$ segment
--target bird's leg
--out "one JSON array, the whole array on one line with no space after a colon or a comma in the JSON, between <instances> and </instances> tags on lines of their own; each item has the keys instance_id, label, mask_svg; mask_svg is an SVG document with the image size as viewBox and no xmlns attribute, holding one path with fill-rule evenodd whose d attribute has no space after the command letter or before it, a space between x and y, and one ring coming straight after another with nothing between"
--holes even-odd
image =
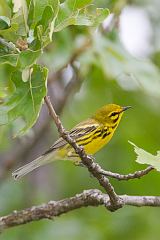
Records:
<instances>
[{"instance_id":1,"label":"bird's leg","mask_svg":"<svg viewBox=\"0 0 160 240\"><path fill-rule=\"evenodd\" d=\"M85 166L83 162L80 160L79 155L74 152L69 152L68 155L71 159L72 157L74 161L73 162L75 166L83 167L87 168L87 166ZM93 155L87 155L87 156L95 162L95 159ZM90 173L90 177L93 177L92 173L91 175Z\"/></svg>"},{"instance_id":2,"label":"bird's leg","mask_svg":"<svg viewBox=\"0 0 160 240\"><path fill-rule=\"evenodd\" d=\"M79 167L83 167L87 168L87 166L85 166L83 162L78 160L76 161L74 161L74 165ZM90 176L92 179L93 176L90 172Z\"/></svg>"},{"instance_id":3,"label":"bird's leg","mask_svg":"<svg viewBox=\"0 0 160 240\"><path fill-rule=\"evenodd\" d=\"M74 163L76 166L85 167L87 168L86 164L85 166L84 163L81 161L76 160L78 161L74 162ZM95 157L92 155L86 155L91 159L92 159L93 162L95 162ZM94 177L90 172L90 177L93 178Z\"/></svg>"},{"instance_id":4,"label":"bird's leg","mask_svg":"<svg viewBox=\"0 0 160 240\"><path fill-rule=\"evenodd\" d=\"M71 156L76 157L77 157L77 160L75 161L74 162L75 165L78 166L82 167L86 167L84 163L83 162L79 160L78 155L75 154ZM87 156L95 162L95 157L92 155L87 155Z\"/></svg>"},{"instance_id":5,"label":"bird's leg","mask_svg":"<svg viewBox=\"0 0 160 240\"><path fill-rule=\"evenodd\" d=\"M83 163L82 161L76 160L78 161L74 161L74 165L77 166L82 167L86 167Z\"/></svg>"},{"instance_id":6,"label":"bird's leg","mask_svg":"<svg viewBox=\"0 0 160 240\"><path fill-rule=\"evenodd\" d=\"M69 151L71 152L67 152L69 153L67 154L69 158L72 158L73 160L74 165L76 166L85 167L85 166L81 160L80 161L79 155L72 151Z\"/></svg>"},{"instance_id":7,"label":"bird's leg","mask_svg":"<svg viewBox=\"0 0 160 240\"><path fill-rule=\"evenodd\" d=\"M89 155L87 156L95 162L96 160L94 156L93 155Z\"/></svg>"}]
</instances>

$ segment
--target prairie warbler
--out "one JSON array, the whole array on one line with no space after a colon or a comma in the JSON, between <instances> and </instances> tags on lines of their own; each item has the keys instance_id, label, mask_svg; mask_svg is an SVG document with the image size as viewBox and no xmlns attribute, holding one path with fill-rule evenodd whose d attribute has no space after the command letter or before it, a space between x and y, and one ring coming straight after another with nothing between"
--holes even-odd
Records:
<instances>
[{"instance_id":1,"label":"prairie warbler","mask_svg":"<svg viewBox=\"0 0 160 240\"><path fill-rule=\"evenodd\" d=\"M92 117L82 122L77 125L72 129L71 129L69 133L72 138L75 139L77 144L84 147L85 152L92 155L94 154L110 141L120 121L124 111L131 107L130 106L122 107L118 105L114 104L108 104L99 109ZM52 161L60 159L67 160L72 160L77 162L81 160L80 159L73 149L63 138L59 138L48 150L39 157L31 162L21 167L15 171L13 173L14 178L17 179L21 177L35 169Z\"/></svg>"}]
</instances>

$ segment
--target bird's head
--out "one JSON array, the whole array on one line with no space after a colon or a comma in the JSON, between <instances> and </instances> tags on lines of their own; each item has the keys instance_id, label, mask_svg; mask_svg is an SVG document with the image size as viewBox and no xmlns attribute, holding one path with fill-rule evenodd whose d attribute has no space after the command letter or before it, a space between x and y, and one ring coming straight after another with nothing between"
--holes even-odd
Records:
<instances>
[{"instance_id":1,"label":"bird's head","mask_svg":"<svg viewBox=\"0 0 160 240\"><path fill-rule=\"evenodd\" d=\"M120 122L122 116L124 112L125 111L130 108L132 107L130 106L122 107L118 105L114 104L109 104L107 105L106 105L101 108L97 111L93 117L96 120L102 124L106 125L110 125L113 126L117 124L118 126L119 120Z\"/></svg>"}]
</instances>

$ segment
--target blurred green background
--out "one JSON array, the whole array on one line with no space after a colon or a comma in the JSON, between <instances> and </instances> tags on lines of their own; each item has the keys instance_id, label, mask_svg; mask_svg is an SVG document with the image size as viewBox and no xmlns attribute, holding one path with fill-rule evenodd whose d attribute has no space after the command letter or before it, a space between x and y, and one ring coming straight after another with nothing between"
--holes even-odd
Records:
<instances>
[{"instance_id":1,"label":"blurred green background","mask_svg":"<svg viewBox=\"0 0 160 240\"><path fill-rule=\"evenodd\" d=\"M128 143L128 139L148 151L154 154L160 149L160 48L159 40L160 32L160 2L156 0L126 1L102 0L95 1L98 6L108 7L113 12L120 14L116 19L113 28L109 29L111 17L105 21L97 31L86 27L69 27L53 35L53 43L47 47L39 61L50 69L50 74L60 73L49 86L50 93L53 97L53 102L56 106L63 105L57 108L65 128L69 129L92 114L98 108L108 103L116 103L123 106L130 105L134 108L125 113L120 125L111 142L96 155L96 160L104 169L126 174L145 168L134 161L136 157L132 146ZM0 216L8 214L14 210L18 210L52 200L57 200L72 196L86 189L95 188L103 190L94 178L90 177L86 169L80 167L76 167L72 164L64 161L58 161L37 170L28 175L21 180L16 182L11 178L11 173L14 169L37 156L49 147L58 136L57 131L52 121L48 122L46 128L36 137L47 113L44 106L37 124L25 136L15 139L11 137L20 122L0 127ZM147 240L158 239L160 234L159 221L160 209L148 207L138 208L129 206L119 210L114 213L107 212L104 207L90 207L76 210L61 216L52 221L42 220L6 230L0 237L3 240L36 240L45 239L71 240L76 239L101 240L128 239ZM117 193L133 195L160 195L159 190L160 174L154 171L141 179L121 182L111 179ZM92 39L92 44L75 59L78 67L78 83L70 92L65 87L72 77L72 67L61 70L71 57L85 42L88 38ZM0 72L1 79L0 84L1 93L5 94L9 71L11 67L7 65L0 65ZM32 138L36 139L31 147L23 152L26 145ZM64 104L61 103L65 90L67 95L64 99ZM1 16L4 10L1 4L0 8ZM22 154L18 153L20 146ZM16 159L14 164L12 158Z\"/></svg>"}]
</instances>

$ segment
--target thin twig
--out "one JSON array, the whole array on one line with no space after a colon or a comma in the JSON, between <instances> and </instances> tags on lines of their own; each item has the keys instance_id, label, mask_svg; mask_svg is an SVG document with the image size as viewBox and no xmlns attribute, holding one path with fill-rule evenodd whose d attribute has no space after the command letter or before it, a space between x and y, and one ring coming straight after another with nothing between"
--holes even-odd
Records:
<instances>
[{"instance_id":1,"label":"thin twig","mask_svg":"<svg viewBox=\"0 0 160 240\"><path fill-rule=\"evenodd\" d=\"M110 171L103 170L102 168L98 170L98 172L105 176L111 177L119 180L128 180L135 179L139 178L137 179L141 178L141 177L146 175L154 169L152 166L148 166L148 167L142 170L135 171L134 173L124 174L115 173Z\"/></svg>"},{"instance_id":2,"label":"thin twig","mask_svg":"<svg viewBox=\"0 0 160 240\"><path fill-rule=\"evenodd\" d=\"M122 207L123 203L122 203L120 198L119 197L115 192L113 186L112 186L107 178L97 171L97 167L101 168L98 165L93 162L92 158L85 153L84 149L76 144L75 140L70 137L70 136L65 130L62 124L53 107L49 98L47 96L44 98L49 111L50 115L53 119L57 127L61 137L62 137L73 147L75 151L79 156L83 163L88 169L91 174L98 180L101 186L105 189L108 194L110 198L111 204L112 205L110 209L112 211L113 211L121 207Z\"/></svg>"},{"instance_id":3,"label":"thin twig","mask_svg":"<svg viewBox=\"0 0 160 240\"><path fill-rule=\"evenodd\" d=\"M80 194L78 194L73 197L65 199L58 201L51 201L45 204L40 205L38 206L34 206L30 208L19 211L15 211L12 213L6 216L0 217L0 231L4 230L5 229L24 224L34 221L37 221L43 219L52 219L63 214L82 207L93 206L98 206L103 205L108 209L110 206L110 200L108 195L104 194L100 191L95 189L89 189L91 190L86 190L84 191ZM160 196L136 196L120 195L120 197L125 205L135 206L140 207L145 206L160 207Z\"/></svg>"}]
</instances>

